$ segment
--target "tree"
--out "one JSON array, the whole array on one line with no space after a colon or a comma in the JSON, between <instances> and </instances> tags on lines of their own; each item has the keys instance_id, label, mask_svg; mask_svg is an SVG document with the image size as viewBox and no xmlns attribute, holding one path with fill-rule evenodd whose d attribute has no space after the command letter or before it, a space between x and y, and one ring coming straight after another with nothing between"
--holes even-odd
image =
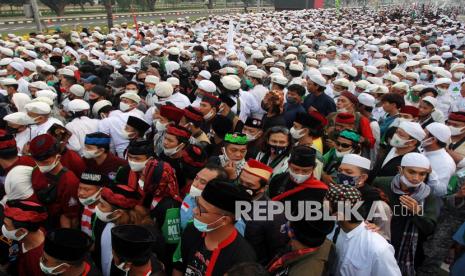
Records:
<instances>
[{"instance_id":1,"label":"tree","mask_svg":"<svg viewBox=\"0 0 465 276\"><path fill-rule=\"evenodd\" d=\"M93 3L92 0L40 0L43 4L50 8L53 12L54 11L57 16L64 16L65 9L66 5L71 4L76 4L81 5L81 7L86 3Z\"/></svg>"},{"instance_id":2,"label":"tree","mask_svg":"<svg viewBox=\"0 0 465 276\"><path fill-rule=\"evenodd\" d=\"M104 0L104 4L103 2L107 15L107 20L108 30L113 27L113 22L112 5L112 0Z\"/></svg>"}]
</instances>

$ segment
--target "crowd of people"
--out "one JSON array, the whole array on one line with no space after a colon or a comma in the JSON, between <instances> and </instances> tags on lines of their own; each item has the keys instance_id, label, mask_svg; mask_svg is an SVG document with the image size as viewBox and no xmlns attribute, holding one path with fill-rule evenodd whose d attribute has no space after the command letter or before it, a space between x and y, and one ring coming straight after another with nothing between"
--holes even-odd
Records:
<instances>
[{"instance_id":1,"label":"crowd of people","mask_svg":"<svg viewBox=\"0 0 465 276\"><path fill-rule=\"evenodd\" d=\"M182 18L169 22L137 22L137 27L122 23L104 33L99 27L55 34L31 33L27 38L8 33L0 39L0 158L2 226L0 248L0 272L6 275L280 275L440 275L465 275L465 32L464 25L445 11L391 7L380 9L327 9L214 15L199 19ZM334 217L297 218L302 202L318 203ZM263 220L256 215L272 204L283 203L286 209ZM343 216L339 206L341 202L358 212ZM238 217L238 203L250 203L245 216Z\"/></svg>"}]
</instances>

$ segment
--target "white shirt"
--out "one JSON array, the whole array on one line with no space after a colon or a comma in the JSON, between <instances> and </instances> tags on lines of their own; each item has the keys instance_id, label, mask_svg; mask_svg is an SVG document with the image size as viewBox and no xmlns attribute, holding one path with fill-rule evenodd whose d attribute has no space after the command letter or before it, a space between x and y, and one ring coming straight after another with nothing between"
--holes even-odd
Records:
<instances>
[{"instance_id":1,"label":"white shirt","mask_svg":"<svg viewBox=\"0 0 465 276\"><path fill-rule=\"evenodd\" d=\"M425 151L424 155L429 159L432 169L438 176L439 183L438 183L437 187L433 187L433 191L432 191L434 195L439 197L443 196L447 194L447 189L450 178L455 172L456 168L456 164L450 155L446 151L444 148L438 150L432 151Z\"/></svg>"},{"instance_id":2,"label":"white shirt","mask_svg":"<svg viewBox=\"0 0 465 276\"><path fill-rule=\"evenodd\" d=\"M394 256L394 248L379 234L366 229L366 224L363 222L351 231L346 233L341 229L337 238L336 247L336 268L335 275L348 276L360 276L383 275L381 276L402 275Z\"/></svg>"},{"instance_id":3,"label":"white shirt","mask_svg":"<svg viewBox=\"0 0 465 276\"><path fill-rule=\"evenodd\" d=\"M63 123L57 119L52 117L50 117L46 122L40 125L32 125L31 128L31 140L37 136L44 134L46 134L49 128L55 123L60 125L63 126Z\"/></svg>"},{"instance_id":4,"label":"white shirt","mask_svg":"<svg viewBox=\"0 0 465 276\"><path fill-rule=\"evenodd\" d=\"M15 136L15 138L18 150L18 155L21 156L22 156L22 152L24 148L24 145L28 143L31 139L30 137L31 133L30 128L27 128L21 132L18 132Z\"/></svg>"},{"instance_id":5,"label":"white shirt","mask_svg":"<svg viewBox=\"0 0 465 276\"><path fill-rule=\"evenodd\" d=\"M105 227L102 232L101 241L101 254L102 274L105 276L109 276L110 274L112 261L113 259L112 252L111 233L111 229L115 226L114 223L110 222L105 225Z\"/></svg>"},{"instance_id":6,"label":"white shirt","mask_svg":"<svg viewBox=\"0 0 465 276\"><path fill-rule=\"evenodd\" d=\"M447 118L451 109L451 107L453 103L453 99L449 93L447 93L443 95L438 95L436 99L437 99L437 104L436 109L442 112L446 118Z\"/></svg>"},{"instance_id":7,"label":"white shirt","mask_svg":"<svg viewBox=\"0 0 465 276\"><path fill-rule=\"evenodd\" d=\"M21 93L27 94L27 95L31 96L31 95L28 88L29 84L29 82L23 77L21 77L21 78L17 80L18 84L18 88L17 91Z\"/></svg>"},{"instance_id":8,"label":"white shirt","mask_svg":"<svg viewBox=\"0 0 465 276\"><path fill-rule=\"evenodd\" d=\"M91 119L85 116L81 116L83 117L73 119L71 122L67 123L65 127L72 133L72 135L69 140L68 144L68 148L77 152L81 155L83 154L85 136L88 134L93 133L98 131L99 121L95 119Z\"/></svg>"}]
</instances>

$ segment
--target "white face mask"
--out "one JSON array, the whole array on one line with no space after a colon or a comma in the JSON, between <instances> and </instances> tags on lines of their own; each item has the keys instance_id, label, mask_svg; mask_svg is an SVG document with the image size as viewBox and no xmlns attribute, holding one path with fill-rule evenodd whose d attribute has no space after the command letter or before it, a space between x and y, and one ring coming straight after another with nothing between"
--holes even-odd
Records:
<instances>
[{"instance_id":1,"label":"white face mask","mask_svg":"<svg viewBox=\"0 0 465 276\"><path fill-rule=\"evenodd\" d=\"M129 132L124 129L122 129L121 134L123 138L127 140L131 139L135 137L135 134L133 132Z\"/></svg>"},{"instance_id":2,"label":"white face mask","mask_svg":"<svg viewBox=\"0 0 465 276\"><path fill-rule=\"evenodd\" d=\"M192 185L189 192L189 195L193 197L197 197L201 195L202 192L203 191L199 189Z\"/></svg>"},{"instance_id":3,"label":"white face mask","mask_svg":"<svg viewBox=\"0 0 465 276\"><path fill-rule=\"evenodd\" d=\"M158 132L161 132L166 130L166 125L168 124L164 124L159 121L160 120L155 120L155 127Z\"/></svg>"},{"instance_id":4,"label":"white face mask","mask_svg":"<svg viewBox=\"0 0 465 276\"><path fill-rule=\"evenodd\" d=\"M58 156L53 163L49 165L44 166L40 166L38 165L39 170L43 173L48 173L54 169L57 165L59 161Z\"/></svg>"},{"instance_id":5,"label":"white face mask","mask_svg":"<svg viewBox=\"0 0 465 276\"><path fill-rule=\"evenodd\" d=\"M98 153L98 150L84 150L83 153L83 157L88 159L92 159L97 157L101 155L101 153Z\"/></svg>"},{"instance_id":6,"label":"white face mask","mask_svg":"<svg viewBox=\"0 0 465 276\"><path fill-rule=\"evenodd\" d=\"M126 103L122 102L120 102L119 107L119 109L123 112L125 112L130 109L130 105Z\"/></svg>"},{"instance_id":7,"label":"white face mask","mask_svg":"<svg viewBox=\"0 0 465 276\"><path fill-rule=\"evenodd\" d=\"M60 264L54 267L48 267L44 265L41 259L39 263L39 264L42 271L43 272L48 275L58 275L63 273L65 271L56 270L63 265L65 265L65 263Z\"/></svg>"},{"instance_id":8,"label":"white face mask","mask_svg":"<svg viewBox=\"0 0 465 276\"><path fill-rule=\"evenodd\" d=\"M127 276L128 274L128 273L130 269L131 268L125 268L126 262L122 262L118 265L116 265L116 267L126 273Z\"/></svg>"},{"instance_id":9,"label":"white face mask","mask_svg":"<svg viewBox=\"0 0 465 276\"><path fill-rule=\"evenodd\" d=\"M452 137L453 136L457 136L463 134L465 127L460 128L451 126L448 126L451 132Z\"/></svg>"},{"instance_id":10,"label":"white face mask","mask_svg":"<svg viewBox=\"0 0 465 276\"><path fill-rule=\"evenodd\" d=\"M341 108L336 110L338 111L336 112L341 113L347 113L348 112L347 108Z\"/></svg>"},{"instance_id":11,"label":"white face mask","mask_svg":"<svg viewBox=\"0 0 465 276\"><path fill-rule=\"evenodd\" d=\"M100 198L100 193L101 189L94 194L93 195L86 198L78 198L81 204L85 206L91 205L98 201Z\"/></svg>"},{"instance_id":12,"label":"white face mask","mask_svg":"<svg viewBox=\"0 0 465 276\"><path fill-rule=\"evenodd\" d=\"M464 73L462 72L454 72L453 76L454 76L455 79L457 79L461 80L464 75Z\"/></svg>"},{"instance_id":13,"label":"white face mask","mask_svg":"<svg viewBox=\"0 0 465 276\"><path fill-rule=\"evenodd\" d=\"M298 184L300 184L304 182L311 177L311 174L307 175L299 174L294 173L293 171L289 169L290 178L295 182Z\"/></svg>"},{"instance_id":14,"label":"white face mask","mask_svg":"<svg viewBox=\"0 0 465 276\"><path fill-rule=\"evenodd\" d=\"M2 231L3 236L4 236L8 239L18 241L22 240L28 233L27 231L23 234L21 236L17 237L16 234L19 230L19 229L12 230L8 230L4 224L1 229Z\"/></svg>"},{"instance_id":15,"label":"white face mask","mask_svg":"<svg viewBox=\"0 0 465 276\"><path fill-rule=\"evenodd\" d=\"M138 172L142 171L145 167L145 166L148 161L148 159L142 162L138 162L130 160L128 160L129 165L132 171L137 172Z\"/></svg>"},{"instance_id":16,"label":"white face mask","mask_svg":"<svg viewBox=\"0 0 465 276\"><path fill-rule=\"evenodd\" d=\"M431 145L433 142L433 137L429 137L431 138L428 138L422 141L421 143L421 147L424 148Z\"/></svg>"},{"instance_id":17,"label":"white face mask","mask_svg":"<svg viewBox=\"0 0 465 276\"><path fill-rule=\"evenodd\" d=\"M353 150L343 151L345 152L338 151L336 148L335 153L336 157L340 158L346 155L347 154L351 153L352 151Z\"/></svg>"},{"instance_id":18,"label":"white face mask","mask_svg":"<svg viewBox=\"0 0 465 276\"><path fill-rule=\"evenodd\" d=\"M404 139L400 137L396 132L391 139L390 141L390 145L397 148L401 148L406 147L406 143L410 141L411 140Z\"/></svg>"},{"instance_id":19,"label":"white face mask","mask_svg":"<svg viewBox=\"0 0 465 276\"><path fill-rule=\"evenodd\" d=\"M293 138L297 140L301 138L305 135L305 129L300 129L298 130L294 128L296 127L293 127L290 129L290 133Z\"/></svg>"},{"instance_id":20,"label":"white face mask","mask_svg":"<svg viewBox=\"0 0 465 276\"><path fill-rule=\"evenodd\" d=\"M427 80L428 76L428 74L426 73L420 73L420 79L423 80Z\"/></svg>"},{"instance_id":21,"label":"white face mask","mask_svg":"<svg viewBox=\"0 0 465 276\"><path fill-rule=\"evenodd\" d=\"M179 152L180 148L183 145L181 144L176 147L169 149L164 148L163 151L166 156L170 157L174 155Z\"/></svg>"},{"instance_id":22,"label":"white face mask","mask_svg":"<svg viewBox=\"0 0 465 276\"><path fill-rule=\"evenodd\" d=\"M424 183L422 182L421 182L417 184L415 184L411 182L403 175L401 175L400 180L403 184L409 188L414 188L418 187L422 184Z\"/></svg>"},{"instance_id":23,"label":"white face mask","mask_svg":"<svg viewBox=\"0 0 465 276\"><path fill-rule=\"evenodd\" d=\"M125 93L132 93L137 94L138 92L138 90L137 89L133 90L129 90L127 89L126 88Z\"/></svg>"},{"instance_id":24,"label":"white face mask","mask_svg":"<svg viewBox=\"0 0 465 276\"><path fill-rule=\"evenodd\" d=\"M100 210L98 206L95 209L95 213L98 219L104 222L110 222L116 219L116 217L112 218L108 218L114 213L112 212L104 212Z\"/></svg>"},{"instance_id":25,"label":"white face mask","mask_svg":"<svg viewBox=\"0 0 465 276\"><path fill-rule=\"evenodd\" d=\"M248 141L250 142L251 141L255 141L257 138L257 136L254 136L248 133L245 133Z\"/></svg>"},{"instance_id":26,"label":"white face mask","mask_svg":"<svg viewBox=\"0 0 465 276\"><path fill-rule=\"evenodd\" d=\"M412 85L412 81L405 79L401 81L403 82L410 86Z\"/></svg>"},{"instance_id":27,"label":"white face mask","mask_svg":"<svg viewBox=\"0 0 465 276\"><path fill-rule=\"evenodd\" d=\"M215 114L212 108L210 111L210 112L203 116L206 121L207 119L207 121L211 119Z\"/></svg>"},{"instance_id":28,"label":"white face mask","mask_svg":"<svg viewBox=\"0 0 465 276\"><path fill-rule=\"evenodd\" d=\"M195 82L197 86L199 85L200 81L201 80L195 79Z\"/></svg>"},{"instance_id":29,"label":"white face mask","mask_svg":"<svg viewBox=\"0 0 465 276\"><path fill-rule=\"evenodd\" d=\"M448 89L442 88L437 88L438 94L441 95L445 95L448 91Z\"/></svg>"}]
</instances>

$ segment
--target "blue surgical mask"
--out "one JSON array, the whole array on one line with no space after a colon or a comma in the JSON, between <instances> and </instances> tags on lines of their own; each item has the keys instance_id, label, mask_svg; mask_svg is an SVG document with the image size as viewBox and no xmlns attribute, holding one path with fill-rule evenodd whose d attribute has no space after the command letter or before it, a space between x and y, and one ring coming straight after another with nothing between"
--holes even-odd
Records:
<instances>
[{"instance_id":1,"label":"blue surgical mask","mask_svg":"<svg viewBox=\"0 0 465 276\"><path fill-rule=\"evenodd\" d=\"M359 176L351 176L341 173L337 173L337 183L339 184L351 186L356 186L358 183Z\"/></svg>"},{"instance_id":2,"label":"blue surgical mask","mask_svg":"<svg viewBox=\"0 0 465 276\"><path fill-rule=\"evenodd\" d=\"M219 228L223 226L221 225L214 228L209 228L209 225L216 223L216 222L222 218L221 216L219 219L214 222L213 222L209 224L203 222L195 218L193 220L194 227L199 231L202 232L210 232Z\"/></svg>"}]
</instances>

